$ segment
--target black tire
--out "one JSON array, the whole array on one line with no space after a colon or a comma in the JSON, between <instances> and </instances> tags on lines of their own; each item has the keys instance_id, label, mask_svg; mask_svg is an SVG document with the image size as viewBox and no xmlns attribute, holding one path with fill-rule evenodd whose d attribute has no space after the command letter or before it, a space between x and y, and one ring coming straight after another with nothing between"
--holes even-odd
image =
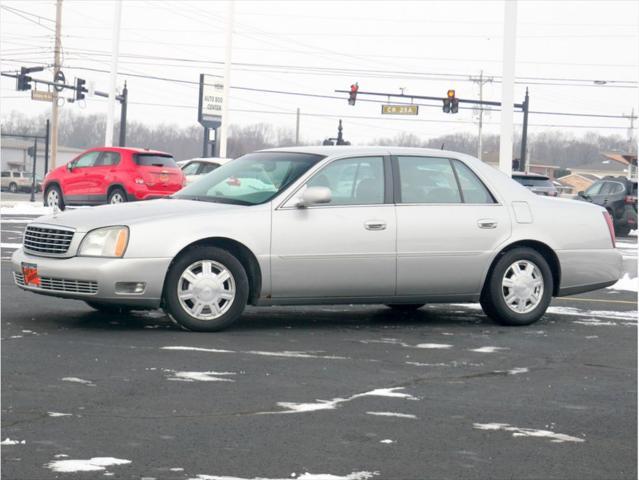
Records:
<instances>
[{"instance_id":1,"label":"black tire","mask_svg":"<svg viewBox=\"0 0 639 480\"><path fill-rule=\"evenodd\" d=\"M65 203L60 189L57 185L53 185L48 187L44 195L44 206L53 206L53 204L49 198L51 192L57 192L57 203L60 210L65 210Z\"/></svg>"},{"instance_id":2,"label":"black tire","mask_svg":"<svg viewBox=\"0 0 639 480\"><path fill-rule=\"evenodd\" d=\"M12 181L9 185L8 189L10 193L16 193L18 189L17 188L17 184L13 182Z\"/></svg>"},{"instance_id":3,"label":"black tire","mask_svg":"<svg viewBox=\"0 0 639 480\"><path fill-rule=\"evenodd\" d=\"M127 196L123 189L117 187L112 189L109 194L107 200L107 204L114 204L123 203L127 202Z\"/></svg>"},{"instance_id":4,"label":"black tire","mask_svg":"<svg viewBox=\"0 0 639 480\"><path fill-rule=\"evenodd\" d=\"M203 246L193 248L178 257L170 268L167 277L165 286L164 297L167 312L174 321L187 330L212 332L222 330L237 321L246 307L249 291L249 282L244 268L238 259L227 251L216 247ZM210 260L222 265L231 273L235 284L235 296L227 310L219 317L208 320L202 320L192 315L181 305L177 292L181 275L189 266L201 260Z\"/></svg>"},{"instance_id":5,"label":"black tire","mask_svg":"<svg viewBox=\"0 0 639 480\"><path fill-rule=\"evenodd\" d=\"M96 310L103 313L118 314L124 314L128 313L131 309L130 307L113 304L104 303L88 301L84 301L87 305Z\"/></svg>"},{"instance_id":6,"label":"black tire","mask_svg":"<svg viewBox=\"0 0 639 480\"><path fill-rule=\"evenodd\" d=\"M546 311L552 298L553 286L553 279L551 270L548 263L540 253L530 248L520 247L506 252L499 258L487 280L486 289L480 302L485 313L499 324L514 326L522 326L532 324L541 318ZM518 313L511 309L506 303L503 292L502 279L510 266L520 260L526 260L537 266L541 274L543 283L543 292L539 302L535 308L525 313Z\"/></svg>"},{"instance_id":7,"label":"black tire","mask_svg":"<svg viewBox=\"0 0 639 480\"><path fill-rule=\"evenodd\" d=\"M413 311L418 309L424 306L425 304L421 303L423 304L386 304L386 306L394 310L399 311Z\"/></svg>"}]
</instances>

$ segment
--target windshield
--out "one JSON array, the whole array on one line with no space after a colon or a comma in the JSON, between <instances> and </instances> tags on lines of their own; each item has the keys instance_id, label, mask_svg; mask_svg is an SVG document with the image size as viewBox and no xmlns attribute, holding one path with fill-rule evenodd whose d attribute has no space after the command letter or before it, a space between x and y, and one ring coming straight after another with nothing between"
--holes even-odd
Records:
<instances>
[{"instance_id":1,"label":"windshield","mask_svg":"<svg viewBox=\"0 0 639 480\"><path fill-rule=\"evenodd\" d=\"M176 198L246 205L253 205L266 202L270 200L296 180L312 166L325 157L319 155L288 152L258 152L248 154L221 166L191 185L183 189L172 197Z\"/></svg>"},{"instance_id":2,"label":"windshield","mask_svg":"<svg viewBox=\"0 0 639 480\"><path fill-rule=\"evenodd\" d=\"M134 158L136 163L141 166L153 166L169 168L178 168L172 156L165 155L145 154L136 154Z\"/></svg>"}]
</instances>

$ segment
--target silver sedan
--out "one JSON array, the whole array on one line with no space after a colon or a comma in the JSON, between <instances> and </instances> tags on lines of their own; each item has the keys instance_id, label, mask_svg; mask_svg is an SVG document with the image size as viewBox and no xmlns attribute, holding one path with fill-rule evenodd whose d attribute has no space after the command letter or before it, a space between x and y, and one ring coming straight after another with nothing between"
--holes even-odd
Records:
<instances>
[{"instance_id":1,"label":"silver sedan","mask_svg":"<svg viewBox=\"0 0 639 480\"><path fill-rule=\"evenodd\" d=\"M98 310L162 307L177 323L190 330L217 331L239 319L246 305L290 305L351 303L384 304L396 310L416 309L430 302L480 302L486 314L504 325L527 325L541 318L553 296L571 295L612 285L621 276L622 258L616 249L611 220L603 208L584 202L537 196L496 169L466 155L448 151L389 147L309 147L268 150L248 154L220 167L169 198L58 213L38 219L26 227L23 247L12 254L15 283L21 288L36 293L83 300Z\"/></svg>"}]
</instances>

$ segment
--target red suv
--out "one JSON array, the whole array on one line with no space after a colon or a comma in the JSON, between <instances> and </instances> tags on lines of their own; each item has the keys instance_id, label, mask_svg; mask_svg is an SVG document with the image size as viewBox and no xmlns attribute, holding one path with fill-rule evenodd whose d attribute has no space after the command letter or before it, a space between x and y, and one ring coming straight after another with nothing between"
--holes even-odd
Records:
<instances>
[{"instance_id":1,"label":"red suv","mask_svg":"<svg viewBox=\"0 0 639 480\"><path fill-rule=\"evenodd\" d=\"M57 168L48 173L43 183L44 204L50 206L57 204L60 209L64 209L66 205L91 205L108 203L112 204L130 201L158 198L172 194L185 186L186 179L170 154L144 149L121 147L101 147L88 150L65 165Z\"/></svg>"}]
</instances>

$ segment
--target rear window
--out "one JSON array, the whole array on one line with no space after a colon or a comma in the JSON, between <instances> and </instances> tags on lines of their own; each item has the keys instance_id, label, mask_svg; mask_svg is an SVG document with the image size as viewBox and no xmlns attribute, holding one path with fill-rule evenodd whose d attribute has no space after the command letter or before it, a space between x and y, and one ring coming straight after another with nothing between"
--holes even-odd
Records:
<instances>
[{"instance_id":1,"label":"rear window","mask_svg":"<svg viewBox=\"0 0 639 480\"><path fill-rule=\"evenodd\" d=\"M535 177L517 176L513 176L514 180L527 187L553 187L552 182L548 178L544 177Z\"/></svg>"},{"instance_id":2,"label":"rear window","mask_svg":"<svg viewBox=\"0 0 639 480\"><path fill-rule=\"evenodd\" d=\"M172 168L178 168L173 157L166 155L144 154L138 154L134 156L136 164L143 166L152 166Z\"/></svg>"}]
</instances>

